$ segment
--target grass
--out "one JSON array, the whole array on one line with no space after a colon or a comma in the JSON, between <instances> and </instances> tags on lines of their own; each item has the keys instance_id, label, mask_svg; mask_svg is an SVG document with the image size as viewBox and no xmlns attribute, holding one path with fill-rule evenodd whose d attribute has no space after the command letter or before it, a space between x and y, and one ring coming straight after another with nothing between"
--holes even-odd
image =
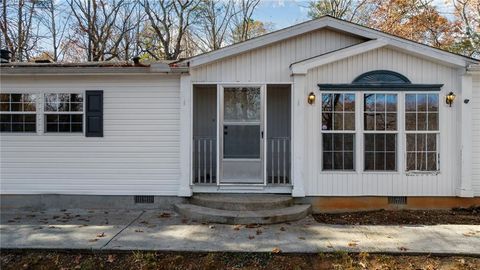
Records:
<instances>
[{"instance_id":1,"label":"grass","mask_svg":"<svg viewBox=\"0 0 480 270\"><path fill-rule=\"evenodd\" d=\"M145 252L137 251L125 253L65 253L59 252L37 251L5 252L0 253L0 268L5 270L12 269L16 270L25 269L146 269L232 269L273 269L277 270L286 269L298 270L303 269L336 269L340 270L363 269L480 269L480 258L455 256L445 257L422 255L417 256L395 255L388 255L361 253L357 254L342 252L310 254L256 253L197 253L175 252Z\"/></svg>"}]
</instances>

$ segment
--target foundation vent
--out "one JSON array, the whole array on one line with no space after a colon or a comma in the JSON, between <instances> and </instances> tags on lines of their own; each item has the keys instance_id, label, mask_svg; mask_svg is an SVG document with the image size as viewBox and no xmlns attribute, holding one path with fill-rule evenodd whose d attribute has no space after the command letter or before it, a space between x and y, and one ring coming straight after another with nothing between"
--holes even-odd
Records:
<instances>
[{"instance_id":1,"label":"foundation vent","mask_svg":"<svg viewBox=\"0 0 480 270\"><path fill-rule=\"evenodd\" d=\"M134 203L137 204L153 204L154 202L154 196L134 196Z\"/></svg>"},{"instance_id":2,"label":"foundation vent","mask_svg":"<svg viewBox=\"0 0 480 270\"><path fill-rule=\"evenodd\" d=\"M388 197L388 204L395 205L406 205L407 203L407 197L405 196L392 196Z\"/></svg>"}]
</instances>

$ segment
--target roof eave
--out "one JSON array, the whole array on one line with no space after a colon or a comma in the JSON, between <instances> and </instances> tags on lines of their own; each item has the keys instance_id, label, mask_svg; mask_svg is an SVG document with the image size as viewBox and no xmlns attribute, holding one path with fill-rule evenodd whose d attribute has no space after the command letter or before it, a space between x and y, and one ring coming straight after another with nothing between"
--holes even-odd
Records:
<instances>
[{"instance_id":1,"label":"roof eave","mask_svg":"<svg viewBox=\"0 0 480 270\"><path fill-rule=\"evenodd\" d=\"M179 63L189 63L190 68L210 63L224 58L229 57L243 53L247 51L263 47L273 43L319 29L326 28L347 33L351 35L362 37L367 40L378 39L382 39L387 40L390 45L416 55L426 57L437 61L455 66L460 66L465 67L473 63L480 63L480 61L466 56L458 55L445 51L379 31L363 26L327 16L318 19L309 21L289 27L240 43L232 45L210 52L179 61Z\"/></svg>"}]
</instances>

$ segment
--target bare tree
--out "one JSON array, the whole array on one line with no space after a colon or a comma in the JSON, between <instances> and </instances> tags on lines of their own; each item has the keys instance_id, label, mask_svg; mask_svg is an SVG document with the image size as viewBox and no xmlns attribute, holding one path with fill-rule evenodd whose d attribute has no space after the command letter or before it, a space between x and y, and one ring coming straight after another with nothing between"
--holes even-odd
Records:
<instances>
[{"instance_id":1,"label":"bare tree","mask_svg":"<svg viewBox=\"0 0 480 270\"><path fill-rule=\"evenodd\" d=\"M235 20L232 31L235 35L233 39L234 42L241 42L253 37L252 32L252 26L254 21L253 18L253 14L255 10L260 2L260 0L240 0L236 8L236 15Z\"/></svg>"},{"instance_id":2,"label":"bare tree","mask_svg":"<svg viewBox=\"0 0 480 270\"><path fill-rule=\"evenodd\" d=\"M193 33L197 39L197 46L204 52L219 49L228 42L226 39L231 29L231 23L236 13L234 8L235 4L234 0L221 1L213 0L202 0L199 9L199 20L196 29Z\"/></svg>"},{"instance_id":3,"label":"bare tree","mask_svg":"<svg viewBox=\"0 0 480 270\"><path fill-rule=\"evenodd\" d=\"M43 12L39 19L45 29L49 47L49 52L47 53L54 62L62 61L64 57L67 47L65 46L65 40L70 38L70 20L72 12L68 10L68 6L63 2L59 2L54 0L45 0L38 3Z\"/></svg>"},{"instance_id":4,"label":"bare tree","mask_svg":"<svg viewBox=\"0 0 480 270\"><path fill-rule=\"evenodd\" d=\"M183 51L182 44L184 41L185 34L192 24L196 19L198 14L197 9L200 3L200 0L158 0L154 2L150 0L143 0L142 3L146 14L150 22L150 26L159 42L161 44L164 58L168 60L177 60ZM159 56L151 53L152 57L159 59Z\"/></svg>"},{"instance_id":5,"label":"bare tree","mask_svg":"<svg viewBox=\"0 0 480 270\"><path fill-rule=\"evenodd\" d=\"M119 54L119 46L124 36L124 34L133 29L131 25L124 23L133 14L133 9L122 16L119 15L123 7L131 2L124 0L70 0L69 4L76 22L78 40L77 44L85 50L87 55L87 61L107 61L113 59L118 58Z\"/></svg>"},{"instance_id":6,"label":"bare tree","mask_svg":"<svg viewBox=\"0 0 480 270\"><path fill-rule=\"evenodd\" d=\"M309 4L309 15L313 18L317 18L322 16L327 15L345 20L363 24L367 23L369 18L369 13L375 5L374 1L364 0L319 0L315 1L311 1Z\"/></svg>"},{"instance_id":7,"label":"bare tree","mask_svg":"<svg viewBox=\"0 0 480 270\"><path fill-rule=\"evenodd\" d=\"M0 42L0 46L8 49L12 54L12 60L17 61L28 61L34 52L38 44L40 37L39 32L38 21L36 15L37 1L19 0L4 1L2 3L2 16L0 22L1 37Z\"/></svg>"},{"instance_id":8,"label":"bare tree","mask_svg":"<svg viewBox=\"0 0 480 270\"><path fill-rule=\"evenodd\" d=\"M145 25L146 17L143 11L143 8L138 1L131 1L122 5L119 14L119 19L117 24L115 24L115 34L120 38L120 42L116 48L116 52L117 58L127 61L141 54L142 50L141 45L141 33Z\"/></svg>"}]
</instances>

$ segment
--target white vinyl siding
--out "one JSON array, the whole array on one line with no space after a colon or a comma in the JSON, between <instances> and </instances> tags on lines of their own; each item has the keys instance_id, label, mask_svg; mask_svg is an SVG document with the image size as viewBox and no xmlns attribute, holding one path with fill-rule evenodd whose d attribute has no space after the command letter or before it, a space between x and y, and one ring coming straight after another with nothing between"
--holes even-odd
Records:
<instances>
[{"instance_id":1,"label":"white vinyl siding","mask_svg":"<svg viewBox=\"0 0 480 270\"><path fill-rule=\"evenodd\" d=\"M460 156L459 105L460 99L456 100L452 107L448 107L440 98L440 140L439 147L441 154L440 173L422 174L407 174L405 170L405 141L404 134L397 135L397 155L399 159L396 172L366 172L361 170L364 166L363 151L364 147L362 138L356 141L356 157L357 163L355 172L326 172L321 170L321 106L319 102L312 105L306 105L306 114L305 157L304 169L305 173L305 190L307 196L365 196L369 195L378 196L455 196L460 180ZM312 91L319 95L318 84L350 83L358 76L366 72L376 70L390 70L404 75L414 83L423 84L444 84L438 96L442 97L450 91L460 89L460 71L456 69L389 48L381 48L316 68L309 71L306 77L305 97ZM404 114L403 94L398 101L398 128L405 125L403 114ZM363 114L357 114L356 123L357 130L363 130ZM480 126L480 120L476 127Z\"/></svg>"},{"instance_id":2,"label":"white vinyl siding","mask_svg":"<svg viewBox=\"0 0 480 270\"><path fill-rule=\"evenodd\" d=\"M480 74L473 74L473 82L472 105L472 126L473 124L472 133L472 141L473 139L472 148L472 186L475 196L480 196ZM455 101L458 102L458 100Z\"/></svg>"},{"instance_id":3,"label":"white vinyl siding","mask_svg":"<svg viewBox=\"0 0 480 270\"><path fill-rule=\"evenodd\" d=\"M365 41L361 38L325 29L315 31L282 41L235 56L200 66L191 70L192 78L192 82L291 82L291 77L290 65L295 62L360 43Z\"/></svg>"},{"instance_id":4,"label":"white vinyl siding","mask_svg":"<svg viewBox=\"0 0 480 270\"><path fill-rule=\"evenodd\" d=\"M75 93L87 90L104 90L104 137L86 137L82 134L64 134L40 133L14 135L0 133L1 162L0 167L0 190L2 194L89 194L112 195L176 195L178 189L179 173L179 76L123 76L67 77L56 76L54 80L50 78L10 78L2 81L2 91L33 93L63 93L67 92ZM38 121L42 127L42 121Z\"/></svg>"}]
</instances>

